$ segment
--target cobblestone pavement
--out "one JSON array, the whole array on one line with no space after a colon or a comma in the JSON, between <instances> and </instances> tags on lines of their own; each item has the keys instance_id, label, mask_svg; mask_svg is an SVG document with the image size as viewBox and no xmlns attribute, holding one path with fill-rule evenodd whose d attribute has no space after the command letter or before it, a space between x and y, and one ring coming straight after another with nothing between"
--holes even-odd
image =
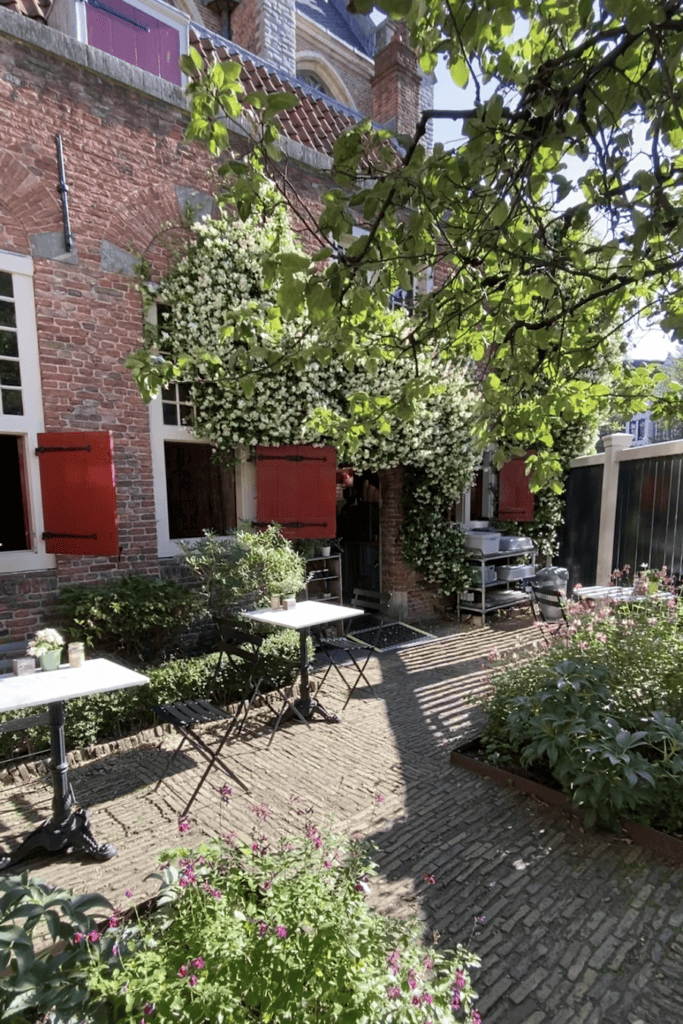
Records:
<instances>
[{"instance_id":1,"label":"cobblestone pavement","mask_svg":"<svg viewBox=\"0 0 683 1024\"><path fill-rule=\"evenodd\" d=\"M211 776L192 810L194 841L230 830L248 834L255 827L253 804L268 803L272 815L265 827L272 835L296 828L298 808L312 806L318 821L334 815L337 826L373 838L381 871L370 898L380 910L402 915L419 913L429 937L435 931L444 947L461 942L481 955L483 967L475 977L484 1024L683 1024L683 868L670 866L615 835L584 831L574 819L552 812L531 798L500 789L449 764L448 755L457 740L477 733L482 721L466 697L486 687L486 657L493 647L507 660L535 637L529 621L516 619L483 628L463 629L424 645L388 653L370 661L374 694L359 687L337 725L317 722L309 728L295 724L282 728L268 750L269 733L256 718L251 733L230 748L230 764L251 792L222 800L218 791L225 777ZM138 901L155 892L155 883L147 878L160 852L178 844L177 813L198 778L203 762L182 752L172 761L174 738L149 731L140 745L77 766L70 772L75 794L90 810L94 835L119 847L118 857L100 864L71 856L31 862L31 872L52 884L105 893L116 905L129 887ZM11 846L22 833L49 814L50 790L45 780L29 780L0 788L0 844ZM339 711L347 694L340 681L325 688L324 702ZM425 885L423 875L434 874L435 885Z\"/></svg>"}]
</instances>

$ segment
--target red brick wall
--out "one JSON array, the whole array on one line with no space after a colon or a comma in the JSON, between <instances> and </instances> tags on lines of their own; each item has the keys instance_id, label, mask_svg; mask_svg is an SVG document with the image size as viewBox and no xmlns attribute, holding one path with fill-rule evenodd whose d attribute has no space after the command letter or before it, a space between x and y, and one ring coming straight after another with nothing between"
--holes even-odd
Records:
<instances>
[{"instance_id":1,"label":"red brick wall","mask_svg":"<svg viewBox=\"0 0 683 1024\"><path fill-rule=\"evenodd\" d=\"M404 516L403 507L403 468L398 467L380 472L380 537L381 591L391 595L393 612L406 622L432 618L443 609L443 600L422 583L421 574L408 564L403 557L400 536Z\"/></svg>"},{"instance_id":2,"label":"red brick wall","mask_svg":"<svg viewBox=\"0 0 683 1024\"><path fill-rule=\"evenodd\" d=\"M0 576L0 612L5 638L22 639L48 620L58 587L71 582L94 582L132 571L158 576L148 411L122 362L141 337L141 304L133 277L101 268L101 245L104 240L125 251L133 249L160 268L164 254L155 239L163 225L181 220L175 186L186 186L206 190L208 159L201 148L183 144L184 113L178 109L17 42L3 38L0 50L0 248L30 256L30 236L64 231L57 191L56 131L62 135L75 255L52 259L34 257L34 287L46 430L109 430L113 434L121 558L56 557L57 570Z\"/></svg>"},{"instance_id":3,"label":"red brick wall","mask_svg":"<svg viewBox=\"0 0 683 1024\"><path fill-rule=\"evenodd\" d=\"M56 570L0 575L0 637L19 641L50 621L59 587L74 582L100 582L122 573L159 574L147 409L122 361L138 346L141 334L141 303L132 276L102 269L102 242L145 256L158 273L166 259L161 237L166 225L178 225L182 219L175 192L178 186L210 191L209 159L203 148L182 142L186 115L180 109L5 36L0 42L0 249L30 255L30 236L63 233L54 133L62 134L75 253L52 260L34 255L34 285L46 430L109 430L113 434L121 558L56 556ZM407 594L409 614L423 618L429 598L419 597L419 578L402 561L397 533L400 522L400 473L392 470L383 486L383 588ZM293 187L312 214L318 211L329 182L309 169L292 164L286 169ZM246 18L252 2L247 0L236 11ZM304 240L309 248L318 248L321 242L310 236Z\"/></svg>"}]
</instances>

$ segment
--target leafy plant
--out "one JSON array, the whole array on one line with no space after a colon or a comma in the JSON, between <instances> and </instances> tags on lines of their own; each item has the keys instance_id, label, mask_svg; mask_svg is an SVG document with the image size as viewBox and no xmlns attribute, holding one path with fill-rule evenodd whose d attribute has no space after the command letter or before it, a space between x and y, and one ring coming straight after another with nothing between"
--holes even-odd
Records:
<instances>
[{"instance_id":1,"label":"leafy plant","mask_svg":"<svg viewBox=\"0 0 683 1024\"><path fill-rule=\"evenodd\" d=\"M677 720L658 709L645 718L623 699L617 703L606 681L610 671L600 663L566 660L551 667L544 664L536 679L536 688L523 693L497 692L485 705L493 714L483 738L484 749L497 761L512 761L527 767L547 764L567 795L586 812L586 821L614 828L625 817L673 831L683 831L683 729Z\"/></svg>"},{"instance_id":2,"label":"leafy plant","mask_svg":"<svg viewBox=\"0 0 683 1024\"><path fill-rule=\"evenodd\" d=\"M137 662L152 661L165 649L170 647L181 629L190 622L196 613L197 599L190 589L174 581L139 575L127 575L101 585L73 585L62 588L60 595L60 612L72 639L82 640L91 648L104 652L112 652Z\"/></svg>"},{"instance_id":3,"label":"leafy plant","mask_svg":"<svg viewBox=\"0 0 683 1024\"><path fill-rule=\"evenodd\" d=\"M402 548L407 561L421 572L426 582L436 584L438 593L447 596L467 589L471 582L471 575L468 565L463 532L447 520L446 513L452 502L452 496L449 501L438 489L430 485L423 472L411 468L404 475L403 501L404 507L404 520L401 531Z\"/></svg>"},{"instance_id":4,"label":"leafy plant","mask_svg":"<svg viewBox=\"0 0 683 1024\"><path fill-rule=\"evenodd\" d=\"M90 998L88 979L90 956L85 946L73 942L74 933L78 932L94 941L100 938L91 911L96 908L111 908L109 901L99 894L74 896L68 892L54 888L32 878L26 872L20 876L0 875L0 975L4 974L0 988L0 1019L8 1024L28 1024L48 1013L52 1024L64 1024L75 1019L81 1020ZM46 932L54 943L63 942L61 951L45 948Z\"/></svg>"},{"instance_id":5,"label":"leafy plant","mask_svg":"<svg viewBox=\"0 0 683 1024\"><path fill-rule=\"evenodd\" d=\"M159 874L162 910L119 930L115 956L102 956L94 943L88 981L93 1001L99 1005L97 1021L138 1023L155 1019L201 1024L207 1020L243 1024L244 1020L267 1022L325 1021L329 1024L422 1024L427 1017L435 1023L479 1020L468 970L479 960L462 947L445 954L422 945L419 922L395 921L372 910L365 897L376 871L363 844L330 834L308 819L300 835L272 845L257 827L249 843L232 834L224 843L177 852ZM252 808L258 819L268 818L267 806Z\"/></svg>"}]
</instances>

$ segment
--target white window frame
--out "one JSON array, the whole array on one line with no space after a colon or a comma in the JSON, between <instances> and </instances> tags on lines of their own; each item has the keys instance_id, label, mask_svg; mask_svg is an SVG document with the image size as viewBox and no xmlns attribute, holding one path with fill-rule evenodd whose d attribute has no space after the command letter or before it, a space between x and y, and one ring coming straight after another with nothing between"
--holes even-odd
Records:
<instances>
[{"instance_id":1,"label":"white window frame","mask_svg":"<svg viewBox=\"0 0 683 1024\"><path fill-rule=\"evenodd\" d=\"M194 435L190 428L183 426L168 425L163 422L162 396L161 391L148 403L155 514L157 534L157 553L159 558L177 557L181 554L177 539L170 538L166 476L165 454L164 447L166 442L192 443L210 447L210 442ZM234 469L235 475L236 514L238 523L255 517L255 490L256 484L254 463L248 461L249 452L241 450ZM157 308L153 304L148 315L149 322L156 324ZM183 539L188 544L197 543L198 537Z\"/></svg>"},{"instance_id":2,"label":"white window frame","mask_svg":"<svg viewBox=\"0 0 683 1024\"><path fill-rule=\"evenodd\" d=\"M33 282L33 260L29 257L0 251L0 271L11 274L15 304L23 415L7 415L0 412L0 434L18 436L23 439L26 485L30 531L30 546L27 550L4 552L0 549L0 574L34 571L56 567L56 557L46 552L42 536L44 529L39 464L35 451L38 444L37 435L45 430Z\"/></svg>"}]
</instances>

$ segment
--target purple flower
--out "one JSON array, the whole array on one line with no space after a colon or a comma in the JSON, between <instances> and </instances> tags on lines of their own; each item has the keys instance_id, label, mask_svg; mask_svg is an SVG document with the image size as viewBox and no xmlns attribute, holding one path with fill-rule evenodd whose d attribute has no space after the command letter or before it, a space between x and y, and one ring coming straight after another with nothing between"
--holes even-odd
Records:
<instances>
[{"instance_id":1,"label":"purple flower","mask_svg":"<svg viewBox=\"0 0 683 1024\"><path fill-rule=\"evenodd\" d=\"M412 997L412 1004L415 1005L420 1005L421 1001L420 997L416 995Z\"/></svg>"},{"instance_id":2,"label":"purple flower","mask_svg":"<svg viewBox=\"0 0 683 1024\"><path fill-rule=\"evenodd\" d=\"M133 894L133 892L129 889L128 888L125 892L126 899L127 898L132 898Z\"/></svg>"},{"instance_id":3,"label":"purple flower","mask_svg":"<svg viewBox=\"0 0 683 1024\"><path fill-rule=\"evenodd\" d=\"M387 999L395 999L400 998L401 992L400 988L396 986L392 986L387 989Z\"/></svg>"},{"instance_id":4,"label":"purple flower","mask_svg":"<svg viewBox=\"0 0 683 1024\"><path fill-rule=\"evenodd\" d=\"M483 914L476 916L475 921L476 919L476 923L480 924L484 924L486 921L486 916Z\"/></svg>"},{"instance_id":5,"label":"purple flower","mask_svg":"<svg viewBox=\"0 0 683 1024\"><path fill-rule=\"evenodd\" d=\"M427 1005L433 1005L433 998L431 994L425 991L422 996L422 1002Z\"/></svg>"},{"instance_id":6,"label":"purple flower","mask_svg":"<svg viewBox=\"0 0 683 1024\"><path fill-rule=\"evenodd\" d=\"M113 929L117 927L119 923L119 918L115 916L114 916L109 919L108 923L108 927Z\"/></svg>"},{"instance_id":7,"label":"purple flower","mask_svg":"<svg viewBox=\"0 0 683 1024\"><path fill-rule=\"evenodd\" d=\"M435 884L435 876L432 874L425 874L423 877L423 881L427 884L431 885Z\"/></svg>"},{"instance_id":8,"label":"purple flower","mask_svg":"<svg viewBox=\"0 0 683 1024\"><path fill-rule=\"evenodd\" d=\"M89 941L94 942L98 941L100 937L97 929L93 929L88 933L87 937Z\"/></svg>"},{"instance_id":9,"label":"purple flower","mask_svg":"<svg viewBox=\"0 0 683 1024\"><path fill-rule=\"evenodd\" d=\"M119 947L118 943L117 943L113 945L112 949L112 953L114 956L118 956L119 952Z\"/></svg>"},{"instance_id":10,"label":"purple flower","mask_svg":"<svg viewBox=\"0 0 683 1024\"><path fill-rule=\"evenodd\" d=\"M283 939L287 937L288 932L286 927L282 925L278 925L276 928L276 933L278 937Z\"/></svg>"},{"instance_id":11,"label":"purple flower","mask_svg":"<svg viewBox=\"0 0 683 1024\"><path fill-rule=\"evenodd\" d=\"M482 1018L477 1010L473 1010L471 1018L471 1024L482 1024Z\"/></svg>"},{"instance_id":12,"label":"purple flower","mask_svg":"<svg viewBox=\"0 0 683 1024\"><path fill-rule=\"evenodd\" d=\"M456 974L455 983L455 988L459 989L463 989L466 983L462 971L457 970Z\"/></svg>"},{"instance_id":13,"label":"purple flower","mask_svg":"<svg viewBox=\"0 0 683 1024\"><path fill-rule=\"evenodd\" d=\"M430 955L426 955L423 961L423 965L426 971L432 970L434 966L434 962Z\"/></svg>"},{"instance_id":14,"label":"purple flower","mask_svg":"<svg viewBox=\"0 0 683 1024\"><path fill-rule=\"evenodd\" d=\"M409 987L413 990L417 987L417 978L414 970L411 969L408 975L408 979Z\"/></svg>"},{"instance_id":15,"label":"purple flower","mask_svg":"<svg viewBox=\"0 0 683 1024\"><path fill-rule=\"evenodd\" d=\"M251 806L251 810L256 816L256 817L262 820L267 820L270 814L270 810L267 804L259 804Z\"/></svg>"},{"instance_id":16,"label":"purple flower","mask_svg":"<svg viewBox=\"0 0 683 1024\"><path fill-rule=\"evenodd\" d=\"M183 964L179 969L177 973L179 977L186 977L188 973L188 969L187 965Z\"/></svg>"},{"instance_id":17,"label":"purple flower","mask_svg":"<svg viewBox=\"0 0 683 1024\"><path fill-rule=\"evenodd\" d=\"M451 1005L453 1010L456 1011L460 1009L461 1005L461 1000L459 995L456 991L453 996L452 1003Z\"/></svg>"},{"instance_id":18,"label":"purple flower","mask_svg":"<svg viewBox=\"0 0 683 1024\"><path fill-rule=\"evenodd\" d=\"M188 819L184 818L179 820L178 829L180 833L185 833L190 831L190 823Z\"/></svg>"},{"instance_id":19,"label":"purple flower","mask_svg":"<svg viewBox=\"0 0 683 1024\"><path fill-rule=\"evenodd\" d=\"M385 798L381 793L377 792L376 792L374 796L374 799L376 804L380 804L384 802Z\"/></svg>"},{"instance_id":20,"label":"purple flower","mask_svg":"<svg viewBox=\"0 0 683 1024\"><path fill-rule=\"evenodd\" d=\"M232 794L232 789L229 785L225 784L219 791L223 799L228 802Z\"/></svg>"},{"instance_id":21,"label":"purple flower","mask_svg":"<svg viewBox=\"0 0 683 1024\"><path fill-rule=\"evenodd\" d=\"M197 985L198 979L196 975L191 975L188 980L189 984L191 987L195 987Z\"/></svg>"},{"instance_id":22,"label":"purple flower","mask_svg":"<svg viewBox=\"0 0 683 1024\"><path fill-rule=\"evenodd\" d=\"M192 966L197 970L202 970L205 966L205 962L201 956L191 961Z\"/></svg>"},{"instance_id":23,"label":"purple flower","mask_svg":"<svg viewBox=\"0 0 683 1024\"><path fill-rule=\"evenodd\" d=\"M82 940L86 938L86 934L78 931L73 934L73 940L74 944L79 944Z\"/></svg>"}]
</instances>

